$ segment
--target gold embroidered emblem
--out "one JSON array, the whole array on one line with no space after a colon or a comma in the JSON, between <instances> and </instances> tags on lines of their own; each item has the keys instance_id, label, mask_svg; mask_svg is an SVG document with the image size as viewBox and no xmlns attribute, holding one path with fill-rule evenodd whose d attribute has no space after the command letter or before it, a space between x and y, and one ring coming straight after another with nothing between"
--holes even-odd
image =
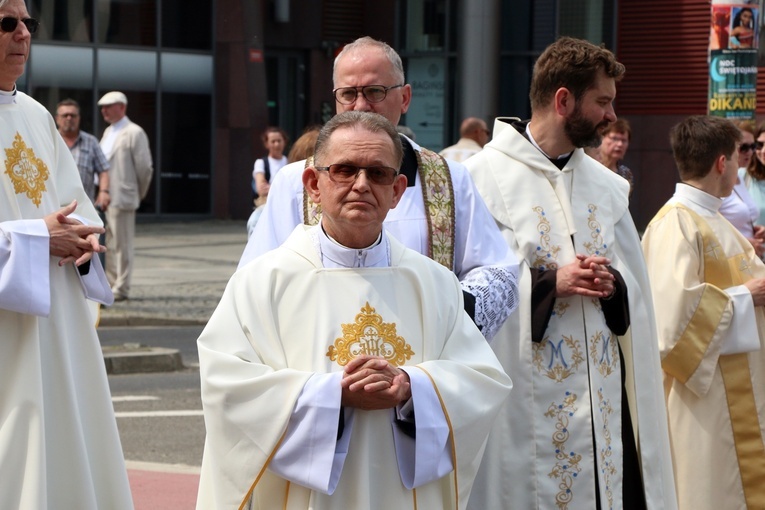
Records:
<instances>
[{"instance_id":1,"label":"gold embroidered emblem","mask_svg":"<svg viewBox=\"0 0 765 510\"><path fill-rule=\"evenodd\" d=\"M608 256L608 245L604 241L602 234L602 227L596 216L597 206L593 204L588 204L588 225L593 242L587 242L583 243L586 250L589 255L595 255L604 257Z\"/></svg>"},{"instance_id":2,"label":"gold embroidered emblem","mask_svg":"<svg viewBox=\"0 0 765 510\"><path fill-rule=\"evenodd\" d=\"M536 248L535 252L532 256L531 266L541 270L554 269L558 268L557 257L561 247L550 243L551 239L550 233L552 229L549 221L544 210L541 206L536 206L531 209L538 215L538 224L537 226L540 237L539 243Z\"/></svg>"},{"instance_id":3,"label":"gold embroidered emblem","mask_svg":"<svg viewBox=\"0 0 765 510\"><path fill-rule=\"evenodd\" d=\"M612 438L608 423L609 416L614 412L609 400L605 399L603 394L602 387L598 391L598 407L603 419L603 431L605 444L600 450L600 460L601 472L603 476L605 492L609 503L608 508L613 508L613 493L611 483L612 476L617 475L617 469L612 458L612 450L611 446Z\"/></svg>"},{"instance_id":4,"label":"gold embroidered emblem","mask_svg":"<svg viewBox=\"0 0 765 510\"><path fill-rule=\"evenodd\" d=\"M414 355L411 347L403 337L397 335L395 323L384 323L382 318L368 302L355 317L355 322L350 324L342 324L343 337L337 338L329 348L326 354L332 361L336 361L341 366L345 366L353 359L361 355L381 356L394 366L401 366Z\"/></svg>"},{"instance_id":5,"label":"gold embroidered emblem","mask_svg":"<svg viewBox=\"0 0 765 510\"><path fill-rule=\"evenodd\" d=\"M552 443L555 449L556 464L548 474L549 477L558 480L559 491L556 495L555 502L559 510L566 510L573 499L574 495L573 487L575 481L582 469L580 465L582 458L581 454L568 449L566 443L570 437L569 428L569 420L577 410L576 403L578 396L566 390L563 403L559 404L552 402L544 416L555 420L555 431L552 436Z\"/></svg>"},{"instance_id":6,"label":"gold embroidered emblem","mask_svg":"<svg viewBox=\"0 0 765 510\"><path fill-rule=\"evenodd\" d=\"M549 337L545 337L540 343L532 343L532 363L539 373L558 383L562 382L573 374L577 372L580 365L585 359L581 350L580 341L564 335L557 343L553 342ZM549 345L549 356L547 348Z\"/></svg>"},{"instance_id":7,"label":"gold embroidered emblem","mask_svg":"<svg viewBox=\"0 0 765 510\"><path fill-rule=\"evenodd\" d=\"M601 331L597 331L589 340L590 357L599 373L605 378L614 373L619 362L619 355L616 336L609 332L605 334Z\"/></svg>"},{"instance_id":8,"label":"gold embroidered emblem","mask_svg":"<svg viewBox=\"0 0 765 510\"><path fill-rule=\"evenodd\" d=\"M27 147L21 135L17 132L11 149L5 149L6 158L5 163L5 172L13 182L15 194L24 194L39 208L41 201L42 194L46 189L45 182L49 176L48 167L44 162L36 157L33 149Z\"/></svg>"}]
</instances>

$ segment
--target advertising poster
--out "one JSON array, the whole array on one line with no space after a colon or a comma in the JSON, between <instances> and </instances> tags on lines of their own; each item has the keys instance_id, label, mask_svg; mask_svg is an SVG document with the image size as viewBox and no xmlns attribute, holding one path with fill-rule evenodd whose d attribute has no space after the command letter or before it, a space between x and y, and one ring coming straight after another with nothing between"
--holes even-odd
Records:
<instances>
[{"instance_id":1,"label":"advertising poster","mask_svg":"<svg viewBox=\"0 0 765 510\"><path fill-rule=\"evenodd\" d=\"M711 24L709 48L709 88L708 111L710 115L736 119L754 119L756 105L756 90L760 17L760 9L757 1L732 3L713 0L711 7Z\"/></svg>"}]
</instances>

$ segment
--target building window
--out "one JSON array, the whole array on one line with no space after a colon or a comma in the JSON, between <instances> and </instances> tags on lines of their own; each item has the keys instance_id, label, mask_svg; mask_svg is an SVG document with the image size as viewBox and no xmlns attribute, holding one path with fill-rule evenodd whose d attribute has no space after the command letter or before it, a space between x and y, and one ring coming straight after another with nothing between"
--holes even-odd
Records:
<instances>
[{"instance_id":1,"label":"building window","mask_svg":"<svg viewBox=\"0 0 765 510\"><path fill-rule=\"evenodd\" d=\"M157 14L156 7L157 3L153 0L97 0L98 42L112 44L146 46L157 46Z\"/></svg>"}]
</instances>

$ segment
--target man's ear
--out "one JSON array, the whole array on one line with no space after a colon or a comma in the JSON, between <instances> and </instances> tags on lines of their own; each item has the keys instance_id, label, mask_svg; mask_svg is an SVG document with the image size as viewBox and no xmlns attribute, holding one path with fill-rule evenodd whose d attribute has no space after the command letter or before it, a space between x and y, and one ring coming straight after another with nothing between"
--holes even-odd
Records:
<instances>
[{"instance_id":1,"label":"man's ear","mask_svg":"<svg viewBox=\"0 0 765 510\"><path fill-rule=\"evenodd\" d=\"M718 157L715 161L715 171L719 174L723 174L725 171L725 166L727 159L727 157L723 154L722 154L718 156Z\"/></svg>"},{"instance_id":2,"label":"man's ear","mask_svg":"<svg viewBox=\"0 0 765 510\"><path fill-rule=\"evenodd\" d=\"M575 110L576 102L573 94L570 90L564 87L560 87L555 93L554 98L554 104L556 112L561 116L566 117Z\"/></svg>"},{"instance_id":3,"label":"man's ear","mask_svg":"<svg viewBox=\"0 0 765 510\"><path fill-rule=\"evenodd\" d=\"M392 200L391 210L396 207L407 188L407 177L402 174L398 174L393 184L394 194Z\"/></svg>"},{"instance_id":4,"label":"man's ear","mask_svg":"<svg viewBox=\"0 0 765 510\"><path fill-rule=\"evenodd\" d=\"M320 193L318 185L318 181L319 177L318 172L313 166L309 166L304 171L302 175L302 180L304 187L308 193L313 202L317 204L321 202L320 197Z\"/></svg>"}]
</instances>

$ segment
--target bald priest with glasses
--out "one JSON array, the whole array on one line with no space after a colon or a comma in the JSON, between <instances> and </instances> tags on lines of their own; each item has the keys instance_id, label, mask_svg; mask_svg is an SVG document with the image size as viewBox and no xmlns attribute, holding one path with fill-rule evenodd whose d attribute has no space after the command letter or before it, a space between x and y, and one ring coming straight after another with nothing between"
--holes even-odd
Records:
<instances>
[{"instance_id":1,"label":"bald priest with glasses","mask_svg":"<svg viewBox=\"0 0 765 510\"><path fill-rule=\"evenodd\" d=\"M448 269L396 241L382 224L389 210L398 204L407 182L398 171L403 151L397 131L385 118L373 113L345 112L328 121L317 139L314 163L306 168L301 177L312 199L324 208L319 226L298 226L283 245L236 272L198 342L203 406L207 431L197 509L387 509L391 508L464 509L491 426L512 384L476 326L464 311L459 281Z\"/></svg>"}]
</instances>

